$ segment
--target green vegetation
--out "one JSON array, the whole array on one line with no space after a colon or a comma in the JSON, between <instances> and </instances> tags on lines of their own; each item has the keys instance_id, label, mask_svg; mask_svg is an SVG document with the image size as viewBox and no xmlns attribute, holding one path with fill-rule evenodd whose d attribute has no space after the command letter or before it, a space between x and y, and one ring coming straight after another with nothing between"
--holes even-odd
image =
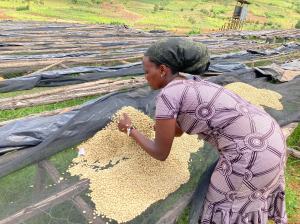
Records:
<instances>
[{"instance_id":1,"label":"green vegetation","mask_svg":"<svg viewBox=\"0 0 300 224\"><path fill-rule=\"evenodd\" d=\"M189 0L189 2L180 0L104 0L4 0L0 2L0 19L32 20L49 21L66 21L71 22L115 24L117 25L126 24L133 27L149 30L154 29L160 29L183 33L197 34L201 31L218 30L231 17L235 5L235 1L203 0ZM275 0L255 0L249 7L248 21L244 28L253 30L268 29L294 28L300 18L300 3L293 0Z\"/></svg>"},{"instance_id":2,"label":"green vegetation","mask_svg":"<svg viewBox=\"0 0 300 224\"><path fill-rule=\"evenodd\" d=\"M36 87L36 88L28 90L12 91L14 92L1 93L0 95L0 99L6 98L19 96L23 95L39 93L44 91L54 89L53 87Z\"/></svg>"},{"instance_id":3,"label":"green vegetation","mask_svg":"<svg viewBox=\"0 0 300 224\"><path fill-rule=\"evenodd\" d=\"M296 223L296 221L299 221L299 216L300 202L299 204L300 196L299 188L300 186L300 179L299 174L300 164L300 160L292 157L291 156L288 160L287 164L286 173L286 207L290 223Z\"/></svg>"},{"instance_id":4,"label":"green vegetation","mask_svg":"<svg viewBox=\"0 0 300 224\"><path fill-rule=\"evenodd\" d=\"M297 149L298 149L298 148L300 145L300 124L299 124L294 131L289 137L287 140L287 144L291 147Z\"/></svg>"},{"instance_id":5,"label":"green vegetation","mask_svg":"<svg viewBox=\"0 0 300 224\"><path fill-rule=\"evenodd\" d=\"M78 98L50 104L36 106L32 107L28 107L16 109L6 110L1 110L0 113L0 122L3 121L19 118L34 114L41 113L47 111L53 111L53 110L65 108L83 104L84 103L92 99L99 97L99 95L95 96L89 96Z\"/></svg>"},{"instance_id":6,"label":"green vegetation","mask_svg":"<svg viewBox=\"0 0 300 224\"><path fill-rule=\"evenodd\" d=\"M299 212L300 208L300 178L299 174L300 166L300 159L297 159L293 157L289 157L287 162L286 173L286 181L287 185L286 192L287 212L290 219L289 220L290 223L296 223L300 220L300 216ZM299 150L300 148L300 122L298 125L291 135L288 137L287 142L288 147L295 148L293 149Z\"/></svg>"}]
</instances>

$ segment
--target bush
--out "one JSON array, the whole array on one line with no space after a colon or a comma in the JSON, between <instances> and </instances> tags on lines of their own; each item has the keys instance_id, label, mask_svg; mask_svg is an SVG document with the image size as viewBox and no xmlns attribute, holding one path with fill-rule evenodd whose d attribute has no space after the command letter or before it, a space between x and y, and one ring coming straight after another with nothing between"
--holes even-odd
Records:
<instances>
[{"instance_id":1,"label":"bush","mask_svg":"<svg viewBox=\"0 0 300 224\"><path fill-rule=\"evenodd\" d=\"M298 13L300 13L300 3L295 3L295 11Z\"/></svg>"},{"instance_id":2,"label":"bush","mask_svg":"<svg viewBox=\"0 0 300 224\"><path fill-rule=\"evenodd\" d=\"M272 26L274 24L270 21L265 23L264 22L264 26Z\"/></svg>"},{"instance_id":3,"label":"bush","mask_svg":"<svg viewBox=\"0 0 300 224\"><path fill-rule=\"evenodd\" d=\"M159 5L157 4L155 4L153 9L155 13L156 12L159 10Z\"/></svg>"},{"instance_id":4,"label":"bush","mask_svg":"<svg viewBox=\"0 0 300 224\"><path fill-rule=\"evenodd\" d=\"M205 15L209 15L209 11L206 9L201 9L200 12Z\"/></svg>"},{"instance_id":5,"label":"bush","mask_svg":"<svg viewBox=\"0 0 300 224\"><path fill-rule=\"evenodd\" d=\"M92 0L90 1L94 4L100 4L101 2L101 0Z\"/></svg>"},{"instance_id":6,"label":"bush","mask_svg":"<svg viewBox=\"0 0 300 224\"><path fill-rule=\"evenodd\" d=\"M196 21L193 17L189 17L188 20L191 24L195 24L196 22Z\"/></svg>"},{"instance_id":7,"label":"bush","mask_svg":"<svg viewBox=\"0 0 300 224\"><path fill-rule=\"evenodd\" d=\"M17 6L16 11L24 11L29 10L29 5L25 6L18 7Z\"/></svg>"},{"instance_id":8,"label":"bush","mask_svg":"<svg viewBox=\"0 0 300 224\"><path fill-rule=\"evenodd\" d=\"M266 12L265 15L267 18L272 18L272 16L273 18L272 13Z\"/></svg>"},{"instance_id":9,"label":"bush","mask_svg":"<svg viewBox=\"0 0 300 224\"><path fill-rule=\"evenodd\" d=\"M200 28L194 28L186 34L190 35L197 34L201 34L201 32Z\"/></svg>"},{"instance_id":10,"label":"bush","mask_svg":"<svg viewBox=\"0 0 300 224\"><path fill-rule=\"evenodd\" d=\"M300 21L299 19L295 26L296 29L300 29Z\"/></svg>"},{"instance_id":11,"label":"bush","mask_svg":"<svg viewBox=\"0 0 300 224\"><path fill-rule=\"evenodd\" d=\"M125 23L117 21L112 21L108 24L112 25L123 26L127 26Z\"/></svg>"}]
</instances>

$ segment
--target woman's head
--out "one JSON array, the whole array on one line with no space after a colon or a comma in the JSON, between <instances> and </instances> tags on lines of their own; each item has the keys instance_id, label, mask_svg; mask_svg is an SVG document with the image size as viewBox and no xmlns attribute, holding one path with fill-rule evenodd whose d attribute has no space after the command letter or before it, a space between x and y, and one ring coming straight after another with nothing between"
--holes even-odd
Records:
<instances>
[{"instance_id":1,"label":"woman's head","mask_svg":"<svg viewBox=\"0 0 300 224\"><path fill-rule=\"evenodd\" d=\"M157 42L152 45L146 52L144 56L143 61L144 69L146 74L146 78L150 86L154 89L158 89L163 87L171 80L173 76L181 72L200 75L201 74L208 69L209 63L209 55L206 46L184 39L180 38L169 38Z\"/></svg>"},{"instance_id":2,"label":"woman's head","mask_svg":"<svg viewBox=\"0 0 300 224\"><path fill-rule=\"evenodd\" d=\"M162 64L154 61L148 56L144 56L143 60L143 64L145 73L145 77L152 89L158 89L162 88L167 85L168 81L174 74L174 73L171 68L166 65L167 64Z\"/></svg>"}]
</instances>

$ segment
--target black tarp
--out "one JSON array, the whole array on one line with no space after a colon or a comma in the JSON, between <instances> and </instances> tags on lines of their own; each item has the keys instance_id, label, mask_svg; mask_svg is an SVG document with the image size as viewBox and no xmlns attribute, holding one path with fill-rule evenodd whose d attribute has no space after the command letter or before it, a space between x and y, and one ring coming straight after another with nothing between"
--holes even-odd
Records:
<instances>
[{"instance_id":1,"label":"black tarp","mask_svg":"<svg viewBox=\"0 0 300 224\"><path fill-rule=\"evenodd\" d=\"M3 61L18 60L22 60L27 59L25 60L32 59L40 59L59 58L64 58L69 57L67 58L81 57L85 57L99 54L99 52L72 52L70 53L58 53L48 54L30 55L0 55L0 60Z\"/></svg>"},{"instance_id":2,"label":"black tarp","mask_svg":"<svg viewBox=\"0 0 300 224\"><path fill-rule=\"evenodd\" d=\"M121 66L111 67L77 67L66 69L56 70L37 73L29 77L19 77L0 81L0 93L22 90L27 90L36 87L46 87L70 85L99 80L106 78L110 78L141 75L144 73L141 62L133 63ZM271 55L282 54L300 50L300 45L296 43L290 43L272 50L259 51L255 50L242 51L238 52L212 56L211 59L211 66L209 71L214 72L231 72L246 68L246 66L241 62L253 59L258 58L262 55Z\"/></svg>"},{"instance_id":3,"label":"black tarp","mask_svg":"<svg viewBox=\"0 0 300 224\"><path fill-rule=\"evenodd\" d=\"M123 106L132 106L141 110L153 118L155 107L155 97L159 91L151 91L148 86L132 90L114 93L106 95L82 105L81 108L62 114L51 116L25 119L13 122L1 127L0 126L1 146L3 151L8 150L15 147L21 149L15 152L8 153L0 157L0 178L14 171L47 158L67 148L72 147L91 137L108 123L112 114ZM175 192L171 194L164 200L155 203L139 216L130 222L130 224L141 223L156 223L171 206L178 202L183 195L196 189L191 206L190 219L190 223L194 224L199 215L201 214L203 202L214 166L217 159L217 152L208 143L203 148L196 153L191 155L193 163L190 164L191 178L188 183L184 184ZM278 84L270 83L268 79L264 77L257 77L255 73L252 69L242 69L237 72L225 73L219 76L208 78L212 82L224 85L234 82L245 82L258 88L264 88L273 90L279 92L283 97L281 101L284 107L282 111L265 108L278 122L281 126L296 121L300 121L300 77L289 82Z\"/></svg>"},{"instance_id":4,"label":"black tarp","mask_svg":"<svg viewBox=\"0 0 300 224\"><path fill-rule=\"evenodd\" d=\"M155 97L158 92L150 90L149 87L135 89L135 91L114 93L99 98L85 104L79 109L64 114L34 119L27 119L3 126L0 131L0 136L5 140L17 143L21 143L23 140L27 141L27 148L16 152L8 153L0 157L0 177L4 178L8 174L14 171L47 158L67 148L72 147L91 137L102 128L110 121L111 115L123 106L129 105L141 110L153 118L155 107ZM182 185L174 192L169 195L166 199L158 201L150 206L140 215L128 223L131 224L142 224L155 223L174 205L185 195L194 191L198 185L202 187L197 194L198 199L203 200L213 168L218 157L217 152L209 147L205 147L197 152L191 154L191 161L189 167L191 177L188 182ZM16 131L15 134L9 133L12 129ZM7 136L3 135L6 130ZM47 128L49 133L45 132ZM34 128L36 132L32 132ZM117 223L113 221L109 223Z\"/></svg>"},{"instance_id":5,"label":"black tarp","mask_svg":"<svg viewBox=\"0 0 300 224\"><path fill-rule=\"evenodd\" d=\"M0 157L0 177L10 172L14 169L23 167L29 164L46 158L64 149L75 145L90 137L105 126L110 119L110 116L123 106L129 105L139 109L150 115L153 115L155 106L154 100L157 92L153 92L147 87L145 88L139 88L134 91L114 93L106 95L84 105L79 109L77 109L74 113L70 112L66 115L63 114L55 115L55 121L52 120L53 116L22 120L0 127L1 147L2 151L13 147L25 147L25 149L18 151L26 154L18 158L20 159L15 158L11 161L4 160ZM32 129L24 129L24 127L32 127ZM16 132L9 132L9 130L16 130ZM48 131L45 127L49 127Z\"/></svg>"},{"instance_id":6,"label":"black tarp","mask_svg":"<svg viewBox=\"0 0 300 224\"><path fill-rule=\"evenodd\" d=\"M270 56L284 54L290 53L295 51L295 52L300 50L300 44L298 43L291 42L274 49L269 49L263 50L251 49L249 46L249 49L244 51L230 53L219 55L212 55L211 59L213 60L211 61L226 62L233 62L233 61L237 62L241 62L257 58L257 59L262 56Z\"/></svg>"},{"instance_id":7,"label":"black tarp","mask_svg":"<svg viewBox=\"0 0 300 224\"><path fill-rule=\"evenodd\" d=\"M0 151L4 152L16 148L29 148L42 144L62 129L66 129L69 136L77 136L75 139L66 137L62 134L58 136L61 138L66 138L65 144L68 146L76 144L104 126L104 123L108 121L109 116L122 106L127 105L131 105L140 109L148 114L153 115L154 107L154 99L157 92L153 92L148 87L144 87L133 90L111 94L99 98L98 100L92 101L78 109L67 113L46 117L32 118L16 121L0 127ZM244 82L256 87L275 91L283 95L281 100L284 110L277 110L266 107L266 111L277 120L281 126L294 122L300 121L300 76L289 82L278 84L269 82L268 78L262 77L258 78L252 69L245 69L238 72L225 73L218 76L209 78L208 80L221 85L224 85L235 82ZM77 125L78 121L81 125Z\"/></svg>"},{"instance_id":8,"label":"black tarp","mask_svg":"<svg viewBox=\"0 0 300 224\"><path fill-rule=\"evenodd\" d=\"M1 81L0 82L0 93L15 91L20 90L26 90L31 89L35 87L49 87L69 85L73 84L77 84L94 81L107 78L113 78L129 76L136 76L143 75L144 71L141 62L136 62L138 63L133 63L108 67L87 67L81 66L72 68L47 71L36 73L30 76L13 78ZM228 63L222 62L218 63L216 62L211 65L208 72L225 72L234 71L247 68L245 65L237 62Z\"/></svg>"},{"instance_id":9,"label":"black tarp","mask_svg":"<svg viewBox=\"0 0 300 224\"><path fill-rule=\"evenodd\" d=\"M300 60L293 60L295 61L288 62L281 65L278 65L274 63L270 65L257 67L255 69L256 74L263 76L269 77L276 82L286 82L294 79L295 77L300 76Z\"/></svg>"},{"instance_id":10,"label":"black tarp","mask_svg":"<svg viewBox=\"0 0 300 224\"><path fill-rule=\"evenodd\" d=\"M43 87L60 86L67 85L76 84L108 78L112 78L121 77L127 76L140 75L144 73L141 63L131 63L126 65L121 65L109 67L79 67L67 69L48 71L44 72L36 73L30 76L13 78L1 81L0 82L0 93L15 91L20 90L26 90L31 89L35 87Z\"/></svg>"}]
</instances>

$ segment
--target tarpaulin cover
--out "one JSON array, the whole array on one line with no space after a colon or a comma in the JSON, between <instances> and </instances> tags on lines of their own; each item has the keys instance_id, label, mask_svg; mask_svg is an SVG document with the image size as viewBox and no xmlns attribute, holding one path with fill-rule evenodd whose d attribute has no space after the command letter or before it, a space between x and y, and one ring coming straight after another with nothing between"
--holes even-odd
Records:
<instances>
[{"instance_id":1,"label":"tarpaulin cover","mask_svg":"<svg viewBox=\"0 0 300 224\"><path fill-rule=\"evenodd\" d=\"M60 86L67 85L76 84L108 78L113 78L127 76L140 75L144 73L141 63L131 63L126 65L121 65L113 67L78 67L67 69L42 72L31 75L33 76L21 77L13 78L0 81L0 93L1 93L19 90L24 90L31 89L35 87L43 87Z\"/></svg>"},{"instance_id":2,"label":"tarpaulin cover","mask_svg":"<svg viewBox=\"0 0 300 224\"><path fill-rule=\"evenodd\" d=\"M213 61L217 60L218 61L223 61L227 62L232 61L240 62L257 58L260 56L268 56L275 55L284 54L300 50L300 44L298 43L290 42L292 43L284 44L284 45L274 49L260 50L254 49L250 49L243 51L218 55L212 55L212 57L211 57Z\"/></svg>"},{"instance_id":3,"label":"tarpaulin cover","mask_svg":"<svg viewBox=\"0 0 300 224\"><path fill-rule=\"evenodd\" d=\"M0 81L0 93L21 90L31 89L35 87L43 87L60 86L83 83L86 82L94 81L106 78L112 78L126 76L131 76L140 75L144 73L141 63L139 62L120 66L112 67L77 67L66 69L56 70L37 73L29 77L20 77L8 79ZM224 54L222 55L211 55L211 67L208 71L215 72L231 72L247 67L241 63L245 61L258 58L264 55L273 55L287 53L300 50L300 45L292 42L272 50L261 51L264 53L257 53L257 49Z\"/></svg>"},{"instance_id":4,"label":"tarpaulin cover","mask_svg":"<svg viewBox=\"0 0 300 224\"><path fill-rule=\"evenodd\" d=\"M46 150L51 155L56 152L76 144L89 137L104 126L111 115L121 107L127 105L131 105L142 110L148 114L153 115L154 107L154 99L157 92L152 91L147 87L142 88L138 88L129 92L122 92L110 94L99 98L99 99L91 102L74 111L63 114L45 117L24 119L10 123L4 126L0 127L0 134L1 138L0 145L0 151L5 152L15 148L24 149L28 152L39 152L33 157L28 157L28 159L22 159L16 165L12 165L5 169L4 165L0 159L0 175L5 173L17 166L21 167L25 165L35 157L39 158L41 154L40 150ZM278 121L281 126L294 122L300 121L300 76L289 82L277 84L269 82L268 79L263 77L257 78L255 72L249 68L238 72L228 73L215 77L208 78L211 81L221 85L225 85L234 82L244 82L256 87L273 90L281 94L282 98L283 110L277 110L266 107L265 110ZM55 145L56 150L47 150L52 144L49 139L54 142L58 141L61 143ZM41 153L45 156L49 154Z\"/></svg>"},{"instance_id":5,"label":"tarpaulin cover","mask_svg":"<svg viewBox=\"0 0 300 224\"><path fill-rule=\"evenodd\" d=\"M144 74L144 71L141 62L136 62L138 63L133 63L108 67L85 67L83 66L57 70L47 71L36 73L30 76L13 78L1 81L0 84L0 92L8 92L12 91L21 90L31 89L35 87L49 87L76 84L87 82L94 81L107 78L114 78L128 76L136 76ZM247 67L243 64L236 62L228 63L222 62L220 63L215 63L210 66L209 72L226 72L233 71L246 68Z\"/></svg>"},{"instance_id":6,"label":"tarpaulin cover","mask_svg":"<svg viewBox=\"0 0 300 224\"><path fill-rule=\"evenodd\" d=\"M286 63L282 65L278 65L274 63L270 65L266 66L257 67L256 66L255 71L258 75L270 77L272 79L277 82L286 82L294 79L295 77L300 76L300 61L298 60L294 60L294 61Z\"/></svg>"},{"instance_id":7,"label":"tarpaulin cover","mask_svg":"<svg viewBox=\"0 0 300 224\"><path fill-rule=\"evenodd\" d=\"M79 53L61 53L38 55L0 55L0 60L3 61L7 60L7 61L12 60L16 60L33 59L42 59L55 58L76 57L84 57L88 56L95 55L99 54L99 52L81 52Z\"/></svg>"},{"instance_id":8,"label":"tarpaulin cover","mask_svg":"<svg viewBox=\"0 0 300 224\"><path fill-rule=\"evenodd\" d=\"M152 117L154 113L154 100L157 92L151 91L148 87L144 87L128 92L122 92L110 94L99 98L84 105L79 109L63 114L46 117L21 120L7 125L0 128L0 136L5 136L3 139L13 140L19 138L18 144L24 140L27 148L12 154L6 154L0 160L0 175L3 176L14 170L49 157L64 149L75 145L90 137L108 122L112 114L124 105L130 105L141 110ZM194 224L201 213L201 210L213 168L217 159L217 153L210 145L206 144L200 151L192 155L192 162L190 166L191 178L188 183L184 184L175 192L171 194L164 200L159 201L152 205L143 213L129 223L155 223L174 205L188 192L192 192L196 189L191 206L190 215L190 223ZM294 80L286 83L277 84L271 83L265 78L257 78L255 74L252 70L244 70L237 73L229 73L215 77L210 78L210 81L223 85L234 82L242 81L257 87L271 89L280 93L283 95L282 102L284 106L284 111L278 111L268 108L264 108L282 125L300 120L299 110L300 108L300 77ZM15 127L16 133L8 132L13 127ZM10 208L10 212L15 211L17 207ZM3 211L8 210L7 206ZM35 129L30 130L30 126ZM24 130L27 125L28 129Z\"/></svg>"},{"instance_id":9,"label":"tarpaulin cover","mask_svg":"<svg viewBox=\"0 0 300 224\"><path fill-rule=\"evenodd\" d=\"M27 144L27 148L10 154L6 154L0 158L0 174L2 181L11 176L2 177L19 168L25 167L31 164L47 158L65 149L75 145L90 137L106 125L110 120L111 115L123 106L132 106L141 110L152 117L155 109L155 97L158 92L150 90L148 86L143 88L139 88L134 91L114 93L101 97L86 104L77 110L63 114L35 119L28 119L12 123L1 128L0 136L11 142L10 146L14 146L13 142L18 144L24 140ZM191 178L187 183L182 185L179 189L169 195L165 200L161 200L153 204L145 211L133 220L127 223L133 224L147 223L156 223L165 213L188 193L192 193L199 184L206 188L209 182L209 177L212 174L205 171L218 159L217 152L208 148L204 148L195 153L191 154L192 161L189 167L191 174ZM1 214L8 215L18 211L19 204L3 208ZM39 195L41 192L35 192L30 191L31 197L37 200L42 197L49 194L47 190L44 195ZM26 194L23 194L24 200L17 198L26 205L26 201L31 204L33 199L29 200ZM6 131L12 130L13 126L17 133L13 134L2 135ZM74 177L68 177L70 182L74 182ZM26 184L35 184L27 180ZM50 133L45 133L47 128ZM45 216L49 211L44 211ZM117 223L113 221L109 223Z\"/></svg>"},{"instance_id":10,"label":"tarpaulin cover","mask_svg":"<svg viewBox=\"0 0 300 224\"><path fill-rule=\"evenodd\" d=\"M119 92L106 95L85 104L80 108L66 113L52 116L24 119L10 123L0 128L1 143L1 150L5 151L15 147L16 148L23 149L12 153L8 153L0 157L0 172L1 180L7 182L6 178L10 178L9 173L50 157L63 150L74 146L89 138L102 128L109 122L111 115L123 106L132 106L141 110L145 113L153 117L155 108L155 97L159 91L151 91L148 86L128 91ZM166 200L162 200L155 203L139 216L128 223L155 223L174 205L179 202L186 193L192 192L197 188L191 207L191 214L190 212L191 224L195 221L201 212L200 208L203 203L209 181L209 177L217 159L217 152L209 145L205 143L205 147L192 155L192 162L190 166L191 178L188 183L184 184L175 192L169 195ZM277 84L269 82L267 78L263 77L258 78L253 70L249 69L244 69L237 72L225 73L219 76L209 78L210 81L223 85L240 81L245 82L258 88L264 88L273 90L280 93L283 97L281 101L284 107L283 111L279 111L269 108L264 108L282 125L288 124L292 122L300 121L300 76L289 82ZM17 211L18 206L12 206L3 208L3 214L13 213Z\"/></svg>"}]
</instances>

